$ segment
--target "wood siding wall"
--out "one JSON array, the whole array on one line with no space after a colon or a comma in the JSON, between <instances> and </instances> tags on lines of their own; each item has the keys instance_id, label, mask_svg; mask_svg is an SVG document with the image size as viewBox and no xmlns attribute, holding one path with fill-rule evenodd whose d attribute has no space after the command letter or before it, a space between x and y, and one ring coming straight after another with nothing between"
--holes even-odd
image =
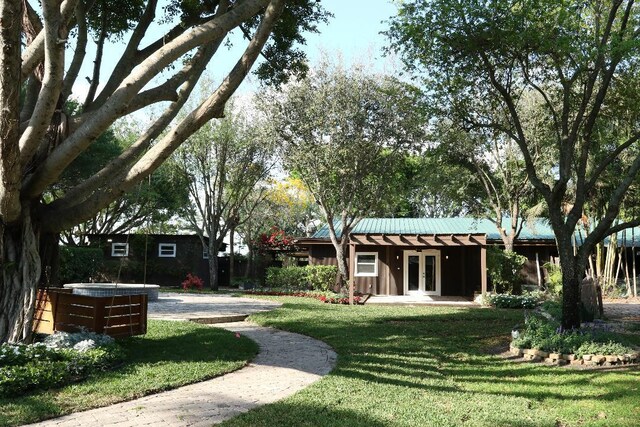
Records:
<instances>
[{"instance_id":1,"label":"wood siding wall","mask_svg":"<svg viewBox=\"0 0 640 427\"><path fill-rule=\"evenodd\" d=\"M475 292L481 292L480 251L480 246L457 246L455 247L439 247L441 255L441 295L446 296L459 296L472 297ZM428 247L365 245L356 245L356 252L378 252L378 277L355 277L356 291L380 295L402 295L404 291L404 251L420 249L432 249ZM337 265L333 245L312 245L309 251L309 260L311 265Z\"/></svg>"}]
</instances>

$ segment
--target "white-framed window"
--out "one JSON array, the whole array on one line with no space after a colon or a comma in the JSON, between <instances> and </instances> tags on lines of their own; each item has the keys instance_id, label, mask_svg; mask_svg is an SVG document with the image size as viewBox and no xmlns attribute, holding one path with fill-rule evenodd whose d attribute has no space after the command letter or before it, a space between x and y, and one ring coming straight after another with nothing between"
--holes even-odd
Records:
<instances>
[{"instance_id":1,"label":"white-framed window","mask_svg":"<svg viewBox=\"0 0 640 427\"><path fill-rule=\"evenodd\" d=\"M172 243L160 243L158 246L158 257L176 257L176 244Z\"/></svg>"},{"instance_id":2,"label":"white-framed window","mask_svg":"<svg viewBox=\"0 0 640 427\"><path fill-rule=\"evenodd\" d=\"M121 243L115 242L111 244L111 256L114 257L126 257L128 256L129 248L129 244L127 243Z\"/></svg>"},{"instance_id":3,"label":"white-framed window","mask_svg":"<svg viewBox=\"0 0 640 427\"><path fill-rule=\"evenodd\" d=\"M378 252L359 252L355 254L355 276L378 276Z\"/></svg>"},{"instance_id":4,"label":"white-framed window","mask_svg":"<svg viewBox=\"0 0 640 427\"><path fill-rule=\"evenodd\" d=\"M209 250L207 246L203 246L202 258L205 259L209 259Z\"/></svg>"}]
</instances>

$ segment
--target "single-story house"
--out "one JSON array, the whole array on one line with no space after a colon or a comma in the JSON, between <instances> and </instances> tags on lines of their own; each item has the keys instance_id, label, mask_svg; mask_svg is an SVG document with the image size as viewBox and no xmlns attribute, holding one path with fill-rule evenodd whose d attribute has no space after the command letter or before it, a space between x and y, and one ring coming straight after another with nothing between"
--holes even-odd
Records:
<instances>
[{"instance_id":1,"label":"single-story house","mask_svg":"<svg viewBox=\"0 0 640 427\"><path fill-rule=\"evenodd\" d=\"M350 280L354 281L356 290L377 295L412 295L451 296L471 298L476 294L487 292L487 245L502 245L498 231L493 223L485 219L465 218L367 218L360 221L350 234L348 259ZM527 280L537 284L541 265L557 254L554 235L546 220L538 220L531 224L524 224L513 250L527 257L528 261L525 266ZM336 254L330 240L328 227L324 225L311 238L299 238L296 245L308 249L310 265L337 265ZM341 227L339 221L335 227L339 234Z\"/></svg>"},{"instance_id":2,"label":"single-story house","mask_svg":"<svg viewBox=\"0 0 640 427\"><path fill-rule=\"evenodd\" d=\"M186 277L187 273L195 274L204 280L206 287L209 283L208 264L209 253L197 235L155 234L96 234L87 236L91 246L102 247L105 263L113 267L107 271L120 277L107 277L111 280L118 280L122 282L145 283L174 286L179 285ZM226 249L226 242L218 249L223 253Z\"/></svg>"}]
</instances>

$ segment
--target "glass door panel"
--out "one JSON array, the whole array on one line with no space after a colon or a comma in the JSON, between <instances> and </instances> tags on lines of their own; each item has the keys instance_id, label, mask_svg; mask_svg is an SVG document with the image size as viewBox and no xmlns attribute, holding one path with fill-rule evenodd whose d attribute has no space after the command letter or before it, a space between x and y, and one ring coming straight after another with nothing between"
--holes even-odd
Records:
<instances>
[{"instance_id":1,"label":"glass door panel","mask_svg":"<svg viewBox=\"0 0 640 427\"><path fill-rule=\"evenodd\" d=\"M420 291L420 256L416 255L409 255L407 258L407 283L409 291Z\"/></svg>"},{"instance_id":2,"label":"glass door panel","mask_svg":"<svg viewBox=\"0 0 640 427\"><path fill-rule=\"evenodd\" d=\"M425 263L424 292L436 292L436 257L432 255L425 255Z\"/></svg>"}]
</instances>

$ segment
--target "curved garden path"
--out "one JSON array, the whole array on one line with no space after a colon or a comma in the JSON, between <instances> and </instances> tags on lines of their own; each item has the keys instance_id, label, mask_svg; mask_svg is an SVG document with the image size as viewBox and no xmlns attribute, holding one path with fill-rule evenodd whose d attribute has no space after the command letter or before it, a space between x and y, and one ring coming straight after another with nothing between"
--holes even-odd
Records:
<instances>
[{"instance_id":1,"label":"curved garden path","mask_svg":"<svg viewBox=\"0 0 640 427\"><path fill-rule=\"evenodd\" d=\"M240 370L209 380L134 400L48 420L34 425L43 426L210 426L262 405L274 402L291 395L317 381L332 370L336 362L337 355L327 344L306 336L244 322L219 323L215 326L242 334L255 341L260 347L259 353L253 361ZM181 315L187 318L203 318L200 309L195 317L186 311L181 311ZM154 317L152 311L150 306L150 317ZM239 298L233 298L238 303Z\"/></svg>"}]
</instances>

